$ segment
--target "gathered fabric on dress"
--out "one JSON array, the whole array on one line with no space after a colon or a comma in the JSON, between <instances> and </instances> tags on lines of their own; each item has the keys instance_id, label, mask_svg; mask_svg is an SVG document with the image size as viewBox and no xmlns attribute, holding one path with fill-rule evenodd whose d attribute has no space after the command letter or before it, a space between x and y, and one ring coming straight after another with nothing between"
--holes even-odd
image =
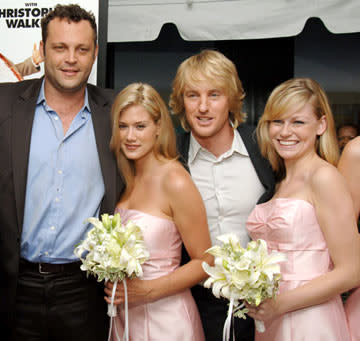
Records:
<instances>
[{"instance_id":1,"label":"gathered fabric on dress","mask_svg":"<svg viewBox=\"0 0 360 341\"><path fill-rule=\"evenodd\" d=\"M268 243L269 253L273 250L282 252L287 255L287 261L280 264L282 276L279 289L280 293L294 289L323 274L332 269L332 263L327 245L317 219L315 209L310 203L304 200L292 198L274 198L268 202L257 205L249 216L247 223L247 229L253 240L262 239ZM310 340L323 341L349 341L350 338L345 314L340 294L324 303L290 312L271 320L265 321L265 333L256 333L255 341L306 341Z\"/></svg>"},{"instance_id":2,"label":"gathered fabric on dress","mask_svg":"<svg viewBox=\"0 0 360 341\"><path fill-rule=\"evenodd\" d=\"M349 330L351 335L351 340L354 341L360 341L360 287L355 290L351 294L346 301L345 306L345 310L347 317L349 326Z\"/></svg>"},{"instance_id":3,"label":"gathered fabric on dress","mask_svg":"<svg viewBox=\"0 0 360 341\"><path fill-rule=\"evenodd\" d=\"M169 340L176 341L200 341L204 340L204 334L199 314L194 300L189 288L179 293L148 303L129 304L129 336L131 341ZM181 260L181 256L182 240L177 228L173 221L136 210L128 209L117 209L116 212L120 213L121 219L123 223L131 220L141 228L146 246L150 254L149 258L143 265L143 280L151 280L169 274L178 268ZM118 306L118 314L114 321L114 328L117 328L118 334L122 338L124 327L125 318L123 306ZM115 330L112 331L113 340L116 340L115 335Z\"/></svg>"}]
</instances>

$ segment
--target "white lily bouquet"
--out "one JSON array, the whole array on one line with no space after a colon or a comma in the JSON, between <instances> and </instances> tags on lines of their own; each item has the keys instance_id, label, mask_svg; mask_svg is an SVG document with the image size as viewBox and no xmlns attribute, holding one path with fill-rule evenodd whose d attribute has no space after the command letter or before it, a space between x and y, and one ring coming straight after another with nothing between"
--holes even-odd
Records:
<instances>
[{"instance_id":1,"label":"white lily bouquet","mask_svg":"<svg viewBox=\"0 0 360 341\"><path fill-rule=\"evenodd\" d=\"M273 252L268 255L266 242L261 239L249 242L245 249L240 244L239 238L234 234L225 234L217 237L218 240L222 242L222 246L216 245L206 251L215 257L215 264L213 267L204 262L202 264L204 271L210 276L204 283L204 287L208 288L212 287L213 294L218 298L222 297L226 298L230 301L227 319L224 326L223 339L228 340L230 336L230 328L232 315L240 318L247 319L245 314L249 311L245 306L245 301L252 305L258 306L264 299L275 297L279 287L279 283L281 276L279 262L286 261L286 255L279 252ZM256 329L260 332L264 332L265 328L262 321L255 321Z\"/></svg>"},{"instance_id":2,"label":"white lily bouquet","mask_svg":"<svg viewBox=\"0 0 360 341\"><path fill-rule=\"evenodd\" d=\"M86 219L94 226L87 234L86 239L81 242L74 250L75 255L82 261L81 270L86 271L88 276L90 274L95 276L100 283L102 280L114 282L112 293L111 303L108 307L108 314L112 319L116 314L116 308L113 304L118 281L123 281L125 293L125 313L127 322L127 303L126 278L141 277L143 273L141 265L149 258L149 253L146 248L140 227L129 220L125 226L121 221L120 213L113 215L103 214L100 220L93 217ZM112 320L111 318L109 339L111 334L112 324ZM124 334L128 332L126 323Z\"/></svg>"}]
</instances>

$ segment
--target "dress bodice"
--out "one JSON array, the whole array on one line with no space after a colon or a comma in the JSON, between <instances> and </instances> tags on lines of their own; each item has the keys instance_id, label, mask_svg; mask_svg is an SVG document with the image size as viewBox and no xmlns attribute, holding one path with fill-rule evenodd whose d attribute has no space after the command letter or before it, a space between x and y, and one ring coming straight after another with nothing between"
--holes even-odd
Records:
<instances>
[{"instance_id":1,"label":"dress bodice","mask_svg":"<svg viewBox=\"0 0 360 341\"><path fill-rule=\"evenodd\" d=\"M328 248L320 226L318 222L314 206L305 200L292 198L274 198L268 202L257 205L248 218L247 227L249 233L253 239L264 239L268 244L269 251L276 250L287 254L287 261L280 264L281 269L280 294L294 289L305 284L309 281L331 270L332 264ZM343 305L339 294L324 303L289 312L270 320L265 321L265 333L256 333L255 341L301 341L306 340L329 341L350 341Z\"/></svg>"},{"instance_id":2,"label":"dress bodice","mask_svg":"<svg viewBox=\"0 0 360 341\"><path fill-rule=\"evenodd\" d=\"M318 222L314 206L305 200L292 198L276 198L265 203L257 205L249 217L247 223L247 228L250 234L253 239L265 239L268 245L269 251L274 250L280 251L287 254L287 262L281 263L282 280L310 280L330 270L332 265L326 242Z\"/></svg>"},{"instance_id":3,"label":"dress bodice","mask_svg":"<svg viewBox=\"0 0 360 341\"><path fill-rule=\"evenodd\" d=\"M139 341L164 340L181 341L185 340L192 341L204 341L204 335L199 314L195 303L189 289L185 289L180 292L159 299L151 302L145 302L129 303L129 308L128 312L129 320L129 333L130 341ZM176 270L179 266L181 258L182 239L174 222L170 220L137 210L120 208L116 210L120 215L122 222L126 223L130 220L142 229L144 240L150 255L149 259L142 265L143 273L142 280L150 280L164 276ZM118 335L123 335L124 329L125 313L122 306L118 306L118 315L115 319L114 323L115 327L118 331ZM117 340L114 335L113 332L113 340Z\"/></svg>"},{"instance_id":4,"label":"dress bodice","mask_svg":"<svg viewBox=\"0 0 360 341\"><path fill-rule=\"evenodd\" d=\"M141 228L143 234L145 245L147 246L150 256L148 260L142 265L144 279L151 279L159 277L173 271L179 266L181 258L181 252L182 240L177 228L173 221L133 209L125 209L119 208L115 211L120 214L122 222L126 224L130 219Z\"/></svg>"}]
</instances>

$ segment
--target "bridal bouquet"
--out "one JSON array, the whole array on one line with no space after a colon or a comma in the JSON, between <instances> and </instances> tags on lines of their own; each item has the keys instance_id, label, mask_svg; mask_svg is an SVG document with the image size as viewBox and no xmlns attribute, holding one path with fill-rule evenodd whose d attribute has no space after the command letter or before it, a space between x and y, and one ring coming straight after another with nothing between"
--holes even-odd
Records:
<instances>
[{"instance_id":1,"label":"bridal bouquet","mask_svg":"<svg viewBox=\"0 0 360 341\"><path fill-rule=\"evenodd\" d=\"M245 306L245 301L252 305L258 306L265 299L274 297L277 293L281 276L279 262L285 261L286 257L283 253L275 252L268 254L266 241L260 239L256 241L250 241L245 249L242 247L237 236L233 234L225 234L216 238L222 242L221 246L216 245L206 251L215 257L215 264L213 267L204 262L202 264L204 271L210 276L204 283L204 287L208 288L212 287L213 294L218 298L222 297L226 298L230 301L228 315L224 325L223 340L229 339L230 327L232 315L236 317L247 319L245 314L249 311ZM259 332L263 332L265 328L262 321L255 321L256 327Z\"/></svg>"},{"instance_id":2,"label":"bridal bouquet","mask_svg":"<svg viewBox=\"0 0 360 341\"><path fill-rule=\"evenodd\" d=\"M91 274L95 276L99 282L103 280L114 282L111 303L108 308L108 315L112 317L116 316L116 308L113 304L117 283L119 281L123 281L125 293L125 313L127 316L127 303L126 278L141 277L143 273L141 265L150 257L145 245L140 227L130 221L125 225L121 222L121 218L119 213L113 215L103 214L100 220L93 217L86 219L94 226L87 234L86 239L81 242L74 250L75 255L79 257L82 262L81 270L86 271L87 275ZM112 322L110 325L110 334L111 332Z\"/></svg>"}]
</instances>

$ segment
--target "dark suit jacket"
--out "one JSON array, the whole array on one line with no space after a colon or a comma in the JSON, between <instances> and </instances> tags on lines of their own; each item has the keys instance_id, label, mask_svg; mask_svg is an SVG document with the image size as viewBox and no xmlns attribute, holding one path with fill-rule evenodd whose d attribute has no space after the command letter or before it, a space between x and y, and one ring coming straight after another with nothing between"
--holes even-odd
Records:
<instances>
[{"instance_id":1,"label":"dark suit jacket","mask_svg":"<svg viewBox=\"0 0 360 341\"><path fill-rule=\"evenodd\" d=\"M211 291L200 286L196 286L192 288L192 293L197 304L200 314L205 332L206 340L213 341L221 340L222 329L227 313L227 301L217 299L212 295ZM275 187L275 178L269 163L261 156L253 131L249 126L242 124L237 128L248 152L251 161L261 182L265 189L263 195L259 198L258 203L266 202L273 196ZM240 340L252 341L254 337L253 323L251 319L242 320L235 318L235 325L236 340ZM177 135L177 148L180 155L180 160L187 169L188 156L190 141L190 133L182 133ZM189 261L189 257L184 247L183 249L182 256L182 263ZM242 175L239 173L239 180L241 180ZM246 193L239 193L239 195L246 195Z\"/></svg>"},{"instance_id":2,"label":"dark suit jacket","mask_svg":"<svg viewBox=\"0 0 360 341\"><path fill-rule=\"evenodd\" d=\"M3 328L11 325L13 318L20 253L20 240L22 231L29 151L32 127L36 103L40 90L42 79L37 79L14 83L0 84L0 279L0 335L4 335ZM118 173L115 160L109 148L111 133L110 114L111 106L115 93L111 90L105 90L88 84L88 95L101 167L105 186L105 194L101 204L101 213L113 211L118 200L123 186Z\"/></svg>"},{"instance_id":3,"label":"dark suit jacket","mask_svg":"<svg viewBox=\"0 0 360 341\"><path fill-rule=\"evenodd\" d=\"M275 187L275 178L271 168L269 162L262 157L258 148L257 144L256 139L253 133L253 129L249 125L241 124L237 129L242 139L249 154L250 159L261 182L265 189L265 191L261 197L259 198L258 203L266 202L273 196ZM190 133L182 133L177 135L177 149L180 156L180 160L187 169L188 156L190 141Z\"/></svg>"}]
</instances>

